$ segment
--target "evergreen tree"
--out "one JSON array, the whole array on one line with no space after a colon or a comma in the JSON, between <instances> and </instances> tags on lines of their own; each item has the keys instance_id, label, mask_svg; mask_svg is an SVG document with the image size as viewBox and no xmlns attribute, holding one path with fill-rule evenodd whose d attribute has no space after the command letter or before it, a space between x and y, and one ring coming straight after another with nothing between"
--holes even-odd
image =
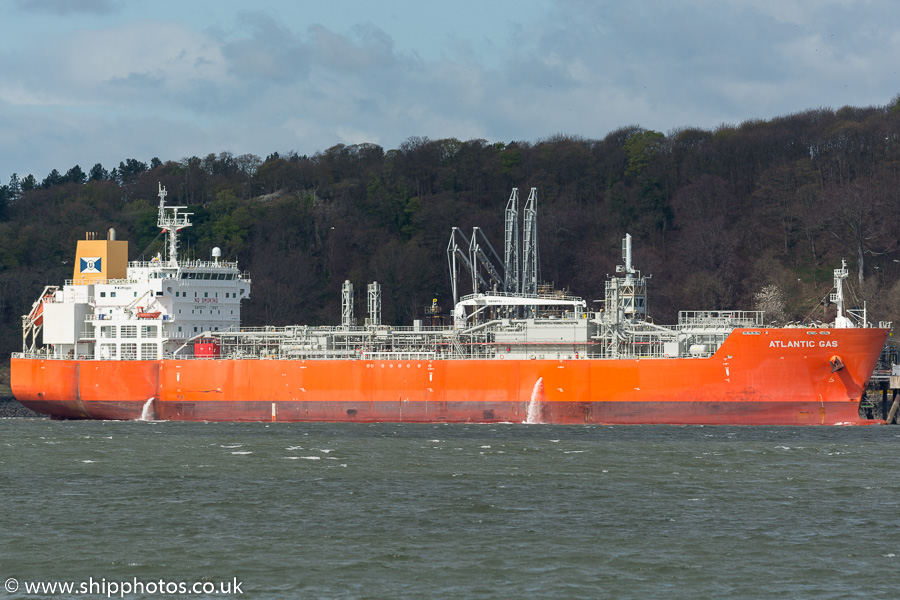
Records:
<instances>
[{"instance_id":1,"label":"evergreen tree","mask_svg":"<svg viewBox=\"0 0 900 600\"><path fill-rule=\"evenodd\" d=\"M64 182L63 176L59 172L57 169L53 169L41 183L41 188L46 189L58 185Z\"/></svg>"},{"instance_id":2,"label":"evergreen tree","mask_svg":"<svg viewBox=\"0 0 900 600\"><path fill-rule=\"evenodd\" d=\"M131 157L124 162L120 162L117 172L118 181L122 185L130 182L138 176L148 170L148 165Z\"/></svg>"},{"instance_id":3,"label":"evergreen tree","mask_svg":"<svg viewBox=\"0 0 900 600\"><path fill-rule=\"evenodd\" d=\"M87 177L78 164L76 165L67 171L63 181L84 184L87 178Z\"/></svg>"},{"instance_id":4,"label":"evergreen tree","mask_svg":"<svg viewBox=\"0 0 900 600\"><path fill-rule=\"evenodd\" d=\"M0 186L0 219L4 219L3 218L5 214L7 205L12 202L10 188L7 184L3 186Z\"/></svg>"},{"instance_id":5,"label":"evergreen tree","mask_svg":"<svg viewBox=\"0 0 900 600\"><path fill-rule=\"evenodd\" d=\"M13 173L10 179L8 187L8 202L12 203L16 202L19 198L21 194L21 185L17 173Z\"/></svg>"},{"instance_id":6,"label":"evergreen tree","mask_svg":"<svg viewBox=\"0 0 900 600\"><path fill-rule=\"evenodd\" d=\"M109 179L110 175L108 171L103 167L101 163L96 163L91 169L88 175L88 179L91 181L103 181Z\"/></svg>"}]
</instances>

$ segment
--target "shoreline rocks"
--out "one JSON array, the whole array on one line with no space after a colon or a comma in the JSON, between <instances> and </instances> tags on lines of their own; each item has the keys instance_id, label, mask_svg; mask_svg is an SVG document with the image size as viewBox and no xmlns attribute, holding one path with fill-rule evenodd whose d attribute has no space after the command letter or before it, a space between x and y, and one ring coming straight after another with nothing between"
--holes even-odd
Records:
<instances>
[{"instance_id":1,"label":"shoreline rocks","mask_svg":"<svg viewBox=\"0 0 900 600\"><path fill-rule=\"evenodd\" d=\"M21 405L14 397L10 396L0 397L0 418L45 418L45 416L30 410Z\"/></svg>"}]
</instances>

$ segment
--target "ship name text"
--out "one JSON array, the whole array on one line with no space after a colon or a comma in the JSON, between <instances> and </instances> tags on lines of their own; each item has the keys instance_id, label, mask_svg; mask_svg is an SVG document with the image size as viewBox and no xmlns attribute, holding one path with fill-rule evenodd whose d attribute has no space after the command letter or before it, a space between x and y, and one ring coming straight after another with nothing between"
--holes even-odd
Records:
<instances>
[{"instance_id":1,"label":"ship name text","mask_svg":"<svg viewBox=\"0 0 900 600\"><path fill-rule=\"evenodd\" d=\"M824 348L836 348L838 345L837 340L792 340L788 341L780 340L771 340L769 346L771 348L813 348L817 347Z\"/></svg>"}]
</instances>

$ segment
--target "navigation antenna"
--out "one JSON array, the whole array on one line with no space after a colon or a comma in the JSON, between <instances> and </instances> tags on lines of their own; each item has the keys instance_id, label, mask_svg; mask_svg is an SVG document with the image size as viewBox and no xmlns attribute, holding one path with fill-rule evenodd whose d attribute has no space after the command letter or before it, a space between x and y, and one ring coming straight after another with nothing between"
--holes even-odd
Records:
<instances>
[{"instance_id":1,"label":"navigation antenna","mask_svg":"<svg viewBox=\"0 0 900 600\"><path fill-rule=\"evenodd\" d=\"M160 201L159 205L158 222L157 226L162 229L162 233L168 233L169 242L168 247L168 257L169 265L173 267L178 267L178 240L177 235L179 230L192 225L188 218L192 213L183 213L179 214L179 209L186 209L186 206L165 206L165 199L167 193L166 188L159 183L159 197Z\"/></svg>"}]
</instances>

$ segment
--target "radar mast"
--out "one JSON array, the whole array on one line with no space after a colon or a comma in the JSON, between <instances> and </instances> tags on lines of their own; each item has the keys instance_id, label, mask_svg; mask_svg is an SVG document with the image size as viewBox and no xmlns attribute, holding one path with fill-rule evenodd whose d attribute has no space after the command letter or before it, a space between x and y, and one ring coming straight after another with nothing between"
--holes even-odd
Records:
<instances>
[{"instance_id":1,"label":"radar mast","mask_svg":"<svg viewBox=\"0 0 900 600\"><path fill-rule=\"evenodd\" d=\"M179 209L186 209L186 206L165 206L165 199L167 193L166 188L159 183L159 199L158 226L163 232L168 234L168 260L169 266L178 268L178 231L183 228L188 227L192 225L188 218L192 213L183 213L179 214Z\"/></svg>"}]
</instances>

